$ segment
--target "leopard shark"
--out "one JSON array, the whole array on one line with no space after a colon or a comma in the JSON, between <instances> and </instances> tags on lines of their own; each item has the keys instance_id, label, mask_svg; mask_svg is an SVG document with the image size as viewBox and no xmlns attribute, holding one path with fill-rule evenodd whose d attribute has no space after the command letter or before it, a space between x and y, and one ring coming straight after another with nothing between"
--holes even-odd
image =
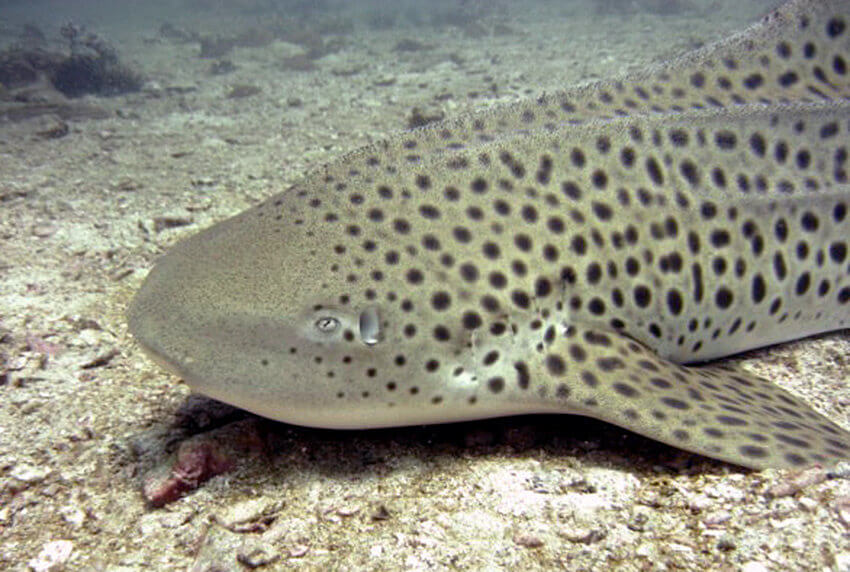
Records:
<instances>
[{"instance_id":1,"label":"leopard shark","mask_svg":"<svg viewBox=\"0 0 850 572\"><path fill-rule=\"evenodd\" d=\"M826 465L850 458L850 432L768 380L717 362L721 357L850 326L850 187L847 176L850 135L850 0L791 0L741 32L673 60L633 73L399 133L310 171L284 192L176 244L151 270L128 310L129 328L144 351L200 393L272 419L312 427L356 429L452 422L530 413L562 413L596 418L687 451L754 469Z\"/></svg>"}]
</instances>

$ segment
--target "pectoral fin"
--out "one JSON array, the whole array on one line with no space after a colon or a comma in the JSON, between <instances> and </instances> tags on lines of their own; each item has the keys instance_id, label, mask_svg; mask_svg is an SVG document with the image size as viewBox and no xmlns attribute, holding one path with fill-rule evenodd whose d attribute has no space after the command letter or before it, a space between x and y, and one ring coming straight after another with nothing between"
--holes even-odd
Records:
<instances>
[{"instance_id":1,"label":"pectoral fin","mask_svg":"<svg viewBox=\"0 0 850 572\"><path fill-rule=\"evenodd\" d=\"M581 412L682 449L751 468L796 467L817 463L826 464L850 457L850 433L832 422L795 396L762 378L720 365L683 366L664 359L645 346L618 332L571 326L540 349L533 364L529 363L529 390L535 390L557 411Z\"/></svg>"}]
</instances>

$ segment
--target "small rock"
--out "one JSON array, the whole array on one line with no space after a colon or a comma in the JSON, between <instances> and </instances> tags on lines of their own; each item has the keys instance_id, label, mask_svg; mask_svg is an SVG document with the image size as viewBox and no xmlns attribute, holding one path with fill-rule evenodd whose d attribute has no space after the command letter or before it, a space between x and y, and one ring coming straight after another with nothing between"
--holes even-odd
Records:
<instances>
[{"instance_id":1,"label":"small rock","mask_svg":"<svg viewBox=\"0 0 850 572\"><path fill-rule=\"evenodd\" d=\"M736 503L740 503L745 499L746 495L745 491L741 488L733 483L727 482L721 482L705 488L705 494L710 498L721 499L727 502Z\"/></svg>"},{"instance_id":2,"label":"small rock","mask_svg":"<svg viewBox=\"0 0 850 572\"><path fill-rule=\"evenodd\" d=\"M740 572L770 572L770 568L764 563L759 561L750 561L743 564L740 569Z\"/></svg>"},{"instance_id":3,"label":"small rock","mask_svg":"<svg viewBox=\"0 0 850 572\"><path fill-rule=\"evenodd\" d=\"M231 506L224 509L221 514L216 515L216 520L223 526L229 529L237 532L256 531L261 528L265 528L260 521L270 516L279 508L275 502L270 499L257 498L244 501Z\"/></svg>"},{"instance_id":4,"label":"small rock","mask_svg":"<svg viewBox=\"0 0 850 572\"><path fill-rule=\"evenodd\" d=\"M37 557L30 560L28 564L34 572L58 572L64 569L66 563L70 557L73 551L73 543L67 540L59 540L46 543Z\"/></svg>"},{"instance_id":5,"label":"small rock","mask_svg":"<svg viewBox=\"0 0 850 572\"><path fill-rule=\"evenodd\" d=\"M821 466L816 466L794 473L789 474L787 478L770 487L766 493L769 498L779 498L793 495L805 488L824 482L827 477L827 473Z\"/></svg>"},{"instance_id":6,"label":"small rock","mask_svg":"<svg viewBox=\"0 0 850 572\"><path fill-rule=\"evenodd\" d=\"M711 499L705 495L697 495L689 500L688 506L692 510L696 512L701 512L709 508L716 503Z\"/></svg>"},{"instance_id":7,"label":"small rock","mask_svg":"<svg viewBox=\"0 0 850 572\"><path fill-rule=\"evenodd\" d=\"M388 509L387 509L385 505L381 504L377 508L371 515L371 519L374 521L382 521L389 520L392 516Z\"/></svg>"},{"instance_id":8,"label":"small rock","mask_svg":"<svg viewBox=\"0 0 850 572\"><path fill-rule=\"evenodd\" d=\"M834 570L837 572L850 572L850 553L844 552L835 555L835 565Z\"/></svg>"},{"instance_id":9,"label":"small rock","mask_svg":"<svg viewBox=\"0 0 850 572\"><path fill-rule=\"evenodd\" d=\"M9 473L12 478L25 484L34 484L44 480L50 473L50 469L46 467L40 467L24 463L13 468Z\"/></svg>"},{"instance_id":10,"label":"small rock","mask_svg":"<svg viewBox=\"0 0 850 572\"><path fill-rule=\"evenodd\" d=\"M213 441L188 441L181 444L177 454L177 460L163 479L162 472L158 472L146 481L144 487L144 496L153 507L161 507L179 498L212 477L231 470L234 465L234 461L217 448Z\"/></svg>"},{"instance_id":11,"label":"small rock","mask_svg":"<svg viewBox=\"0 0 850 572\"><path fill-rule=\"evenodd\" d=\"M165 93L168 95L182 95L186 94L191 93L198 90L197 86L193 85L169 85L164 88Z\"/></svg>"},{"instance_id":12,"label":"small rock","mask_svg":"<svg viewBox=\"0 0 850 572\"><path fill-rule=\"evenodd\" d=\"M250 97L260 93L261 89L257 86L246 84L238 84L231 87L226 96L229 99L238 99Z\"/></svg>"},{"instance_id":13,"label":"small rock","mask_svg":"<svg viewBox=\"0 0 850 572\"><path fill-rule=\"evenodd\" d=\"M607 534L604 530L598 530L587 528L564 528L559 531L559 535L570 542L585 544L592 544L604 539Z\"/></svg>"},{"instance_id":14,"label":"small rock","mask_svg":"<svg viewBox=\"0 0 850 572\"><path fill-rule=\"evenodd\" d=\"M267 543L252 540L245 543L237 550L237 560L242 564L252 569L270 564L280 559L280 554L274 547Z\"/></svg>"},{"instance_id":15,"label":"small rock","mask_svg":"<svg viewBox=\"0 0 850 572\"><path fill-rule=\"evenodd\" d=\"M391 75L386 75L381 77L374 81L374 85L380 87L386 87L394 85L397 81L396 77Z\"/></svg>"},{"instance_id":16,"label":"small rock","mask_svg":"<svg viewBox=\"0 0 850 572\"><path fill-rule=\"evenodd\" d=\"M638 512L632 516L626 524L629 529L636 532L645 532L648 527L649 517L646 513Z\"/></svg>"},{"instance_id":17,"label":"small rock","mask_svg":"<svg viewBox=\"0 0 850 572\"><path fill-rule=\"evenodd\" d=\"M845 496L837 499L832 503L839 520L846 528L850 528L850 497Z\"/></svg>"},{"instance_id":18,"label":"small rock","mask_svg":"<svg viewBox=\"0 0 850 572\"><path fill-rule=\"evenodd\" d=\"M199 197L193 197L190 202L185 205L185 209L190 212L201 212L209 210L213 205L212 200L207 196L201 196Z\"/></svg>"},{"instance_id":19,"label":"small rock","mask_svg":"<svg viewBox=\"0 0 850 572\"><path fill-rule=\"evenodd\" d=\"M411 111L410 115L408 116L407 123L408 128L412 129L426 125L443 119L445 114L440 111L438 111L431 113L424 111L418 107L414 107Z\"/></svg>"},{"instance_id":20,"label":"small rock","mask_svg":"<svg viewBox=\"0 0 850 572\"><path fill-rule=\"evenodd\" d=\"M336 512L339 516L348 517L356 515L360 510L358 507L352 506L347 506L336 509Z\"/></svg>"},{"instance_id":21,"label":"small rock","mask_svg":"<svg viewBox=\"0 0 850 572\"><path fill-rule=\"evenodd\" d=\"M205 532L198 548L195 560L190 568L194 572L243 572L245 568L237 558L239 552L245 541L243 535L237 534L217 525L211 525Z\"/></svg>"},{"instance_id":22,"label":"small rock","mask_svg":"<svg viewBox=\"0 0 850 572\"><path fill-rule=\"evenodd\" d=\"M703 523L708 527L717 527L721 526L730 520L732 516L730 512L725 510L719 510L711 513L704 518Z\"/></svg>"},{"instance_id":23,"label":"small rock","mask_svg":"<svg viewBox=\"0 0 850 572\"><path fill-rule=\"evenodd\" d=\"M514 536L513 541L517 544L524 547L529 548L538 548L543 546L544 544L543 540L538 537L534 535L528 534L518 534Z\"/></svg>"},{"instance_id":24,"label":"small rock","mask_svg":"<svg viewBox=\"0 0 850 572\"><path fill-rule=\"evenodd\" d=\"M737 546L736 542L733 536L725 534L719 538L717 542L717 548L722 551L727 552L734 550Z\"/></svg>"},{"instance_id":25,"label":"small rock","mask_svg":"<svg viewBox=\"0 0 850 572\"><path fill-rule=\"evenodd\" d=\"M231 60L225 59L221 59L211 64L208 72L212 75L225 75L233 72L237 69Z\"/></svg>"},{"instance_id":26,"label":"small rock","mask_svg":"<svg viewBox=\"0 0 850 572\"><path fill-rule=\"evenodd\" d=\"M35 225L30 229L34 237L41 238L47 238L53 235L56 231L56 227L49 224L40 223Z\"/></svg>"},{"instance_id":27,"label":"small rock","mask_svg":"<svg viewBox=\"0 0 850 572\"><path fill-rule=\"evenodd\" d=\"M846 479L850 478L850 462L841 462L831 471L829 476L832 478L837 478Z\"/></svg>"},{"instance_id":28,"label":"small rock","mask_svg":"<svg viewBox=\"0 0 850 572\"><path fill-rule=\"evenodd\" d=\"M117 348L111 348L88 359L79 365L81 369L91 369L105 366L109 364L112 360L121 353Z\"/></svg>"},{"instance_id":29,"label":"small rock","mask_svg":"<svg viewBox=\"0 0 850 572\"><path fill-rule=\"evenodd\" d=\"M195 221L188 217L175 217L161 216L153 218L154 228L154 232L158 233L164 230L174 228L190 225Z\"/></svg>"},{"instance_id":30,"label":"small rock","mask_svg":"<svg viewBox=\"0 0 850 572\"><path fill-rule=\"evenodd\" d=\"M44 139L58 139L66 136L70 131L69 125L64 121L58 118L50 118L39 131L36 132L36 135Z\"/></svg>"},{"instance_id":31,"label":"small rock","mask_svg":"<svg viewBox=\"0 0 850 572\"><path fill-rule=\"evenodd\" d=\"M86 520L86 513L79 507L75 505L66 505L60 509L60 513L66 522L76 528L80 528Z\"/></svg>"},{"instance_id":32,"label":"small rock","mask_svg":"<svg viewBox=\"0 0 850 572\"><path fill-rule=\"evenodd\" d=\"M425 51L434 49L434 46L424 43L414 39L402 39L396 43L392 51L401 52L410 52Z\"/></svg>"},{"instance_id":33,"label":"small rock","mask_svg":"<svg viewBox=\"0 0 850 572\"><path fill-rule=\"evenodd\" d=\"M802 509L808 512L812 512L818 508L819 504L816 500L808 497L802 497L798 502L801 508Z\"/></svg>"},{"instance_id":34,"label":"small rock","mask_svg":"<svg viewBox=\"0 0 850 572\"><path fill-rule=\"evenodd\" d=\"M309 550L309 546L303 544L299 544L294 546L290 549L288 553L291 558L299 558L305 556Z\"/></svg>"}]
</instances>

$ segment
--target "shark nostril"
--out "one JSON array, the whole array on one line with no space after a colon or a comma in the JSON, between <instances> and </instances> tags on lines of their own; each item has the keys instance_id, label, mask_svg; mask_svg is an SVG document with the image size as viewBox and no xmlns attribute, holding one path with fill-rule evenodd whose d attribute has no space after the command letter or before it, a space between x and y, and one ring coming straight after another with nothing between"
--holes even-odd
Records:
<instances>
[{"instance_id":1,"label":"shark nostril","mask_svg":"<svg viewBox=\"0 0 850 572\"><path fill-rule=\"evenodd\" d=\"M368 345L376 345L381 339L380 321L377 308L371 307L366 309L360 314L359 321L359 330L361 341Z\"/></svg>"}]
</instances>

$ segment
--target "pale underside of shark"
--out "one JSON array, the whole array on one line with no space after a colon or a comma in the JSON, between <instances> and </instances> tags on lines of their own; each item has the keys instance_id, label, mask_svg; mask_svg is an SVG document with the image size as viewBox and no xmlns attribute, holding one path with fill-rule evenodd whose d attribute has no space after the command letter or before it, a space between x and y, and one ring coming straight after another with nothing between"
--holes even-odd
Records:
<instances>
[{"instance_id":1,"label":"pale underside of shark","mask_svg":"<svg viewBox=\"0 0 850 572\"><path fill-rule=\"evenodd\" d=\"M755 468L828 464L850 457L850 434L794 396L763 379L707 361L755 348L850 326L850 188L847 177L850 136L850 0L794 0L734 37L655 68L400 134L316 170L279 195L176 245L152 270L129 310L130 329L146 351L201 393L277 420L316 427L363 428L447 422L525 413L567 413L599 418L685 450Z\"/></svg>"}]
</instances>

